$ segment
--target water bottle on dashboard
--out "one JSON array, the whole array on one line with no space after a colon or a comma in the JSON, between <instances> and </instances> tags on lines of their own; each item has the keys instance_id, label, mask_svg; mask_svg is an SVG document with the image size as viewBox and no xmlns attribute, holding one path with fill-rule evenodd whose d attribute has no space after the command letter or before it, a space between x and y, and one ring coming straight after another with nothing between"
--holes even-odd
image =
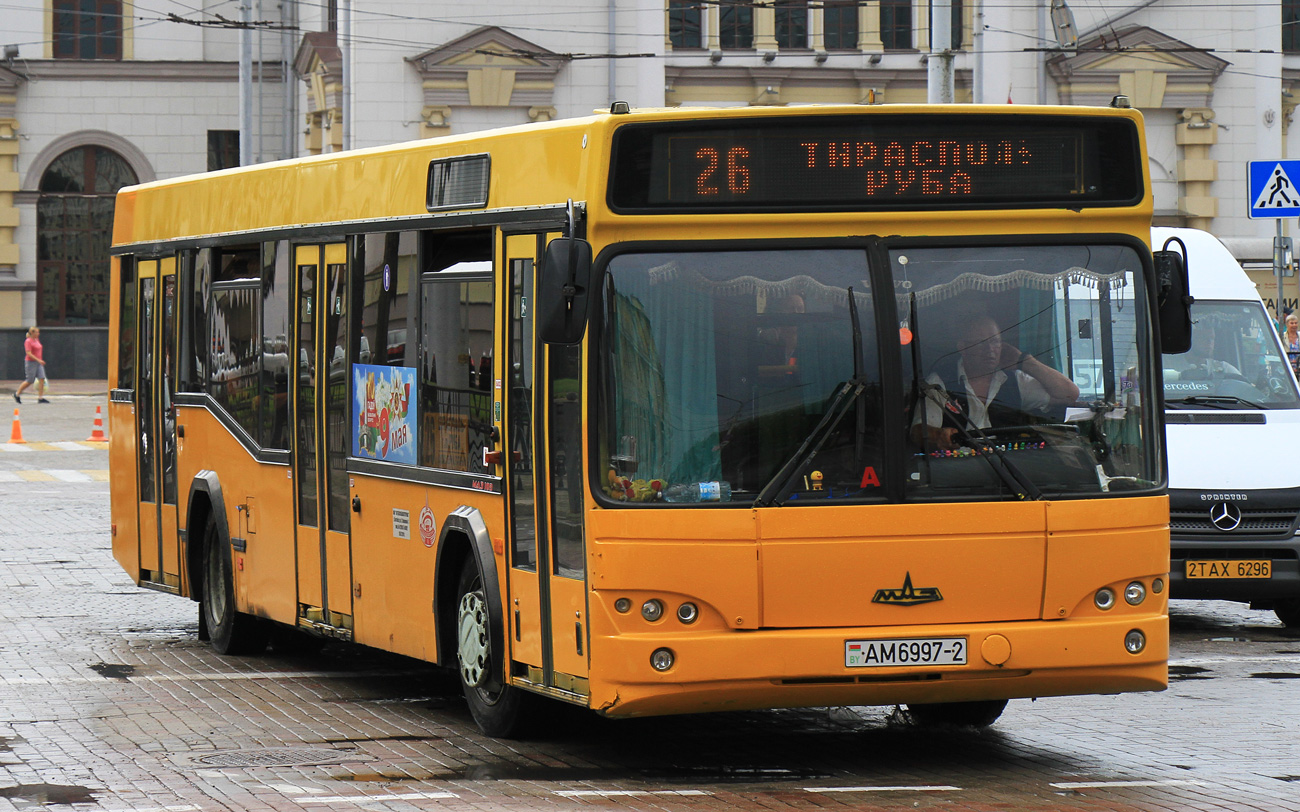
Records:
<instances>
[{"instance_id":1,"label":"water bottle on dashboard","mask_svg":"<svg viewBox=\"0 0 1300 812\"><path fill-rule=\"evenodd\" d=\"M729 482L723 481L708 481L688 484L679 483L669 486L664 492L665 501L672 503L713 502L721 501L726 502L731 501L731 487Z\"/></svg>"}]
</instances>

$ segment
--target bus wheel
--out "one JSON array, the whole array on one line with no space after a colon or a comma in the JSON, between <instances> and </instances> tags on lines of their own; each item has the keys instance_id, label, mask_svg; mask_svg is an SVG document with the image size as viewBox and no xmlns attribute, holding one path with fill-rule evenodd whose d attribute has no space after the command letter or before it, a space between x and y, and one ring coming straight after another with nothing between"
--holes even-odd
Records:
<instances>
[{"instance_id":1,"label":"bus wheel","mask_svg":"<svg viewBox=\"0 0 1300 812\"><path fill-rule=\"evenodd\" d=\"M203 588L200 608L212 647L220 654L257 654L265 649L270 634L266 623L254 617L238 612L235 607L231 553L229 545L222 535L215 521L209 521L204 538Z\"/></svg>"},{"instance_id":2,"label":"bus wheel","mask_svg":"<svg viewBox=\"0 0 1300 812\"><path fill-rule=\"evenodd\" d=\"M1285 626L1293 628L1300 627L1300 599L1283 599L1274 601L1274 611L1277 616Z\"/></svg>"},{"instance_id":3,"label":"bus wheel","mask_svg":"<svg viewBox=\"0 0 1300 812\"><path fill-rule=\"evenodd\" d=\"M456 623L458 671L463 692L474 720L485 735L498 738L514 738L522 732L527 715L528 696L521 690L502 683L503 667L500 653L492 651L492 625L481 577L472 559L464 565L459 582Z\"/></svg>"},{"instance_id":4,"label":"bus wheel","mask_svg":"<svg viewBox=\"0 0 1300 812\"><path fill-rule=\"evenodd\" d=\"M982 701L924 704L911 704L906 706L908 714L915 724L928 727L941 725L984 728L992 725L1001 715L1007 704L1007 700L988 700Z\"/></svg>"}]
</instances>

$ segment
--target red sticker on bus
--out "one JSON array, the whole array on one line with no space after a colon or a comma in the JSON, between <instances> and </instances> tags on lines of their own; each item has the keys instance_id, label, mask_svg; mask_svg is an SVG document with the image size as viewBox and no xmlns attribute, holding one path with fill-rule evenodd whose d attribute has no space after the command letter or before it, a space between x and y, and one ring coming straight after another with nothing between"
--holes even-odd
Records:
<instances>
[{"instance_id":1,"label":"red sticker on bus","mask_svg":"<svg viewBox=\"0 0 1300 812\"><path fill-rule=\"evenodd\" d=\"M421 509L419 520L419 527L422 539L426 547L432 547L435 541L436 529L436 520L428 504Z\"/></svg>"}]
</instances>

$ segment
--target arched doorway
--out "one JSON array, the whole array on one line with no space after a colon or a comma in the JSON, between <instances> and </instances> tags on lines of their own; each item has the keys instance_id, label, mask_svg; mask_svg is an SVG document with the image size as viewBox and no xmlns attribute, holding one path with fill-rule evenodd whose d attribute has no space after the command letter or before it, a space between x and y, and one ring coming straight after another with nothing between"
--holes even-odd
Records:
<instances>
[{"instance_id":1,"label":"arched doorway","mask_svg":"<svg viewBox=\"0 0 1300 812\"><path fill-rule=\"evenodd\" d=\"M137 183L137 176L128 163L114 151L100 146L81 146L66 151L49 164L41 177L37 207L37 323L41 325L107 325L109 312L109 250L116 193L121 187Z\"/></svg>"}]
</instances>

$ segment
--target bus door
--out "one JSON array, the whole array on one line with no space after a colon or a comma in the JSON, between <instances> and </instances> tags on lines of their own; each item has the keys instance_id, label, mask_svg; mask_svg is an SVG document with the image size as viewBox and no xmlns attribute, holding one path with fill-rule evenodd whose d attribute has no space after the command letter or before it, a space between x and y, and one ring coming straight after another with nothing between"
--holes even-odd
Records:
<instances>
[{"instance_id":1,"label":"bus door","mask_svg":"<svg viewBox=\"0 0 1300 812\"><path fill-rule=\"evenodd\" d=\"M140 581L174 591L180 588L177 496L175 395L177 287L175 256L138 262L137 302L139 362L137 366L136 397L140 550Z\"/></svg>"},{"instance_id":2,"label":"bus door","mask_svg":"<svg viewBox=\"0 0 1300 812\"><path fill-rule=\"evenodd\" d=\"M586 696L589 646L585 580L585 557L583 527L583 473L580 393L581 347L546 346L536 340L534 319L537 261L546 239L542 234L510 235L504 241L509 310L506 371L505 464L510 513L509 624L513 676L578 698Z\"/></svg>"},{"instance_id":3,"label":"bus door","mask_svg":"<svg viewBox=\"0 0 1300 812\"><path fill-rule=\"evenodd\" d=\"M338 244L295 246L297 314L293 355L297 360L297 380L293 402L293 470L296 505L297 585L300 622L345 630L348 637L352 628L352 582L350 541L349 484L346 468L348 448L348 368L346 334L346 312L347 246Z\"/></svg>"}]
</instances>

